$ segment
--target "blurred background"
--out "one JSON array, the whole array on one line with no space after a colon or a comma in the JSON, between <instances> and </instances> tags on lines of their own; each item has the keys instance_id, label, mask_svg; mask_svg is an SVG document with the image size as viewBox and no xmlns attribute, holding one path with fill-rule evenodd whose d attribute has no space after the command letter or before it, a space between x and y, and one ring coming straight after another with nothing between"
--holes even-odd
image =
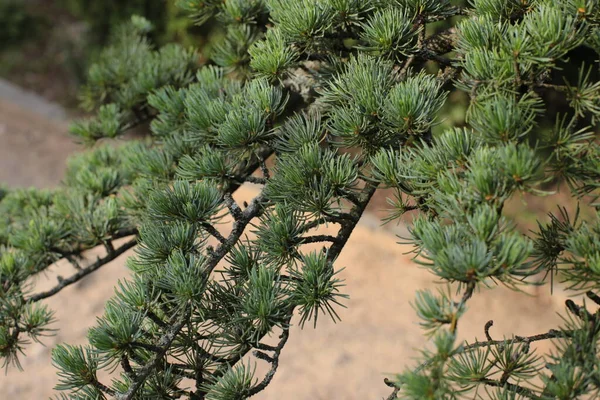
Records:
<instances>
[{"instance_id":1,"label":"blurred background","mask_svg":"<svg viewBox=\"0 0 600 400\"><path fill-rule=\"evenodd\" d=\"M154 0L0 0L0 182L13 187L53 187L60 184L67 155L83 150L67 134L68 120L84 115L78 108L77 88L85 81L87 68L107 41L113 29L134 14L143 15L155 24L152 40L158 45L173 41L196 47L210 47L206 32L216 33L212 26L195 27L188 18L178 12L172 1ZM379 191L337 264L346 280L347 308L341 311L342 322L337 325L324 320L317 329L294 330L282 357L280 369L270 388L256 398L265 399L381 399L391 393L382 381L386 375L414 365L413 357L427 344L410 305L416 289L440 287L433 276L412 262L409 245L400 245L398 236L406 237L410 215L400 224L381 225L380 219L386 216L387 191ZM46 347L37 344L29 346L22 360L24 372L12 369L0 378L0 398L33 399L49 397L56 382L55 372L50 363L50 350L57 342L84 343L87 330L102 312L105 301L112 295L114 283L128 275L122 258L49 300L48 305L57 312L59 334L45 341ZM498 338L509 334L528 335L543 332L561 323L557 312L562 311L566 294L557 287L551 297L549 286L517 293L501 288L479 292L459 330L462 338L470 340L483 337L483 325L490 319L494 319L493 335ZM524 234L537 227L536 220L547 221L547 213L555 210L558 203L573 212L577 203L564 191L548 197L519 196L505 208L507 214ZM463 92L452 92L438 131L449 125L464 125L467 97ZM36 284L41 288L55 281L63 266L59 263L52 273ZM242 199L252 197L254 189L248 186L235 195ZM542 343L540 351L548 351L548 345ZM583 216L590 215L590 210L583 208ZM443 29L443 25L438 24L430 29Z\"/></svg>"},{"instance_id":2,"label":"blurred background","mask_svg":"<svg viewBox=\"0 0 600 400\"><path fill-rule=\"evenodd\" d=\"M85 78L87 68L101 49L108 42L112 30L135 14L144 16L155 25L152 38L157 45L173 41L189 45L198 45L198 39L202 36L201 31L193 26L190 19L180 14L172 1L154 0L104 0L100 1L78 0L0 0L0 76L38 93L49 100L57 102L69 109L77 107L77 89Z\"/></svg>"}]
</instances>

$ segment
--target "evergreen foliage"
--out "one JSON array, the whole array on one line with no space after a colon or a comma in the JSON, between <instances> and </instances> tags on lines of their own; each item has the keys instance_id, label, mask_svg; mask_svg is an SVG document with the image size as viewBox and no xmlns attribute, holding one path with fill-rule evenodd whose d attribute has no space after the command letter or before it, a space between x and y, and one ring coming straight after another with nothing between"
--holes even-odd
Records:
<instances>
[{"instance_id":1,"label":"evergreen foliage","mask_svg":"<svg viewBox=\"0 0 600 400\"><path fill-rule=\"evenodd\" d=\"M389 222L416 211L410 239L418 262L449 287L438 292L418 291L413 305L432 346L422 352L420 365L385 381L391 392L389 399L567 399L600 397L600 312L600 219L585 221L561 209L530 235L520 234L503 214L505 202L519 194L548 195L546 183L558 183L576 199L597 207L600 166L597 122L600 117L600 4L595 0L474 0L467 2L416 0L186 0L178 3L199 25L215 19L226 28L217 45L211 47L208 65L198 66L196 52L171 44L156 50L147 38L151 24L139 16L113 35L112 42L92 68L81 100L96 116L73 124L72 133L94 147L71 160L61 189L0 191L0 352L6 366L16 364L28 342L52 333L52 311L39 303L136 246L135 255L127 261L133 277L119 284L103 315L89 332L87 346L60 345L52 351L63 397L82 399L242 399L266 389L277 369L292 323L316 325L324 314L335 320L346 296L335 262L377 188L393 190ZM488 322L485 341L458 343L459 322L477 292L502 284L515 290L536 282L539 275L562 280L573 293L586 293L593 306L567 301L563 326L535 336L492 339ZM34 294L30 281L60 259L71 261L76 271L48 291ZM463 93L469 100L465 126L442 125L441 112L455 93ZM117 147L99 143L141 124L148 136ZM261 193L248 204L238 204L231 194L245 182L261 185ZM551 355L536 355L529 343L555 339L556 349ZM84 261L83 251L103 245L106 254L93 263ZM319 235L314 230L325 224L337 227L336 235ZM112 382L99 382L98 370L117 371ZM271 366L265 376L256 375L255 361ZM233 221L229 233L219 228L220 221ZM275 345L264 342L269 334L279 337ZM318 243L323 249L310 252L305 245Z\"/></svg>"}]
</instances>

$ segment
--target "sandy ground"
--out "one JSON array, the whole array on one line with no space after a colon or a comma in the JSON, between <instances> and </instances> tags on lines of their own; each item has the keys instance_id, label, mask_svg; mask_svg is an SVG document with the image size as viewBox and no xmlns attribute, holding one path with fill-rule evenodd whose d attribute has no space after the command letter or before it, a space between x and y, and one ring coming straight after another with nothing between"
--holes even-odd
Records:
<instances>
[{"instance_id":1,"label":"sandy ground","mask_svg":"<svg viewBox=\"0 0 600 400\"><path fill-rule=\"evenodd\" d=\"M346 309L338 310L343 322L335 324L323 317L315 331L311 326L301 330L296 326L292 329L290 340L283 352L279 370L268 389L254 398L265 400L286 399L310 400L348 399L380 399L391 393L382 380L387 375L415 365L413 357L427 345L410 304L417 289L436 288L433 276L413 263L407 254L409 247L397 244L398 239L388 231L377 229L378 223L367 215L366 221L358 226L336 265L346 269L339 275L346 280L345 292L350 295ZM24 372L9 368L7 375L0 376L0 399L45 399L53 394L52 388L57 382L55 371L50 364L50 349L58 343L84 344L87 329L93 325L96 316L101 314L104 303L112 294L115 283L129 274L123 265L126 255L77 284L66 289L46 302L56 312L58 333L44 341L45 345L33 344L26 348L27 356L21 358ZM0 99L0 181L19 186L51 186L60 182L66 155L76 149L65 135L65 125L50 121ZM545 288L534 296L498 288L477 293L471 302L469 311L460 323L459 331L462 338L483 338L483 325L490 319L496 321L491 334L497 338L513 333L523 335L540 333L554 327L560 320L556 313L563 310L564 295L560 293L551 296ZM37 286L39 290L54 284L57 274L67 275L71 272L68 265L59 264ZM238 199L251 198L256 190L250 187L236 193ZM547 350L546 344L540 350Z\"/></svg>"},{"instance_id":2,"label":"sandy ground","mask_svg":"<svg viewBox=\"0 0 600 400\"><path fill-rule=\"evenodd\" d=\"M48 187L58 184L63 175L67 156L78 148L67 134L67 123L30 112L6 98L0 98L0 182L13 187L17 186L24 187L32 186L41 187Z\"/></svg>"}]
</instances>

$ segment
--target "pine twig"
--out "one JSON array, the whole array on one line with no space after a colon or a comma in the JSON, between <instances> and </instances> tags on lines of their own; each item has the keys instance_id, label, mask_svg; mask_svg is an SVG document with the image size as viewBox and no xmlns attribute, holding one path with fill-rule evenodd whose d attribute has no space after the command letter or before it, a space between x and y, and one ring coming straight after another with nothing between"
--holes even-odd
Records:
<instances>
[{"instance_id":1,"label":"pine twig","mask_svg":"<svg viewBox=\"0 0 600 400\"><path fill-rule=\"evenodd\" d=\"M483 379L479 381L486 385L494 387L504 388L512 392L531 399L536 400L540 400L540 397L536 395L533 391L525 387L515 384L507 382L503 382L490 379Z\"/></svg>"},{"instance_id":2,"label":"pine twig","mask_svg":"<svg viewBox=\"0 0 600 400\"><path fill-rule=\"evenodd\" d=\"M181 316L177 321L160 339L157 347L161 350L156 353L150 361L137 371L137 377L127 391L127 392L114 395L117 400L132 400L147 378L160 363L160 362L166 354L171 344L184 326L189 315L189 311Z\"/></svg>"},{"instance_id":3,"label":"pine twig","mask_svg":"<svg viewBox=\"0 0 600 400\"><path fill-rule=\"evenodd\" d=\"M458 348L450 357L454 357L458 355L481 347L498 346L515 343L528 343L545 340L567 338L575 332L573 331L560 331L552 329L545 333L529 336L516 336L512 339L500 340L491 340L476 342ZM397 398L397 395L401 389L401 384L397 384L386 378L383 382L388 386L394 388L393 392L386 400L392 400ZM414 373L418 373L426 368L432 363L429 359L413 370Z\"/></svg>"},{"instance_id":4,"label":"pine twig","mask_svg":"<svg viewBox=\"0 0 600 400\"><path fill-rule=\"evenodd\" d=\"M266 388L272 380L278 368L280 355L282 350L289 338L289 334L291 315L294 313L291 313L290 316L284 326L278 345L271 350L274 352L273 356L269 356L261 351L255 351L254 354L257 358L261 359L270 363L271 367L262 381L250 389L248 393L248 397L253 396Z\"/></svg>"},{"instance_id":5,"label":"pine twig","mask_svg":"<svg viewBox=\"0 0 600 400\"><path fill-rule=\"evenodd\" d=\"M68 278L62 279L57 286L47 291L32 295L27 301L32 302L36 302L52 296L56 294L65 288L77 282L86 276L101 268L108 263L114 260L137 244L137 240L133 239L114 250L115 251L102 258L100 258L95 262L89 266L81 269L76 273Z\"/></svg>"},{"instance_id":6,"label":"pine twig","mask_svg":"<svg viewBox=\"0 0 600 400\"><path fill-rule=\"evenodd\" d=\"M212 224L208 223L202 223L201 226L211 235L215 238L221 243L225 243L226 239Z\"/></svg>"},{"instance_id":7,"label":"pine twig","mask_svg":"<svg viewBox=\"0 0 600 400\"><path fill-rule=\"evenodd\" d=\"M312 235L314 236L310 236L302 238L301 239L301 244L317 243L322 242L330 242L334 243L337 242L338 238L330 235Z\"/></svg>"}]
</instances>

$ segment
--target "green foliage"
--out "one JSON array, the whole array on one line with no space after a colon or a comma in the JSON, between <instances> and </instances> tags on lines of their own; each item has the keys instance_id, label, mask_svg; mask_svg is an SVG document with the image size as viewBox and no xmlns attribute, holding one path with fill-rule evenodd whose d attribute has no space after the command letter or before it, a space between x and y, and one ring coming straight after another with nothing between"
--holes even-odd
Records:
<instances>
[{"instance_id":1,"label":"green foliage","mask_svg":"<svg viewBox=\"0 0 600 400\"><path fill-rule=\"evenodd\" d=\"M297 58L297 52L293 50L285 40L280 30L276 29L269 29L266 34L264 39L256 42L248 50L250 58L250 67L255 71L258 76L263 76L271 80L282 79L285 71L292 67Z\"/></svg>"},{"instance_id":2,"label":"green foliage","mask_svg":"<svg viewBox=\"0 0 600 400\"><path fill-rule=\"evenodd\" d=\"M362 40L365 42L365 49L387 55L406 55L415 50L416 36L413 30L413 23L412 19L397 8L384 9L376 13L364 23L363 28Z\"/></svg>"},{"instance_id":3,"label":"green foliage","mask_svg":"<svg viewBox=\"0 0 600 400\"><path fill-rule=\"evenodd\" d=\"M167 188L154 194L148 201L148 212L154 219L164 221L176 221L196 223L209 222L214 219L215 214L219 211L221 201L221 194L217 188L209 183L202 182L192 185L185 181L175 181L172 188Z\"/></svg>"},{"instance_id":4,"label":"green foliage","mask_svg":"<svg viewBox=\"0 0 600 400\"><path fill-rule=\"evenodd\" d=\"M149 118L153 113L146 100L148 93L165 85L182 86L191 82L197 58L195 52L174 44L168 44L155 51L146 36L152 29L152 25L147 20L135 16L129 24L123 25L112 34L111 44L103 50L96 62L90 66L86 85L81 94L82 105L89 110L99 108L98 116L93 119L75 124L71 130L73 134L86 141L94 141L104 137L115 137L124 130Z\"/></svg>"},{"instance_id":5,"label":"green foliage","mask_svg":"<svg viewBox=\"0 0 600 400\"><path fill-rule=\"evenodd\" d=\"M135 254L126 261L132 277L121 283L88 336L90 347L58 346L53 353L65 398L177 398L234 399L252 397L270 384L293 325L317 324L325 314L335 321L346 297L336 260L378 186L391 189L389 223L414 211L410 233L416 261L447 285L447 291L418 291L413 306L431 346L421 352L419 366L388 380L392 398L420 399L562 399L598 397L598 313L568 300L564 326L532 337L515 336L493 341L488 322L484 342L458 343L461 321L478 292L502 284L514 290L559 279L572 293L583 292L600 306L600 223L570 215L562 207L534 232L520 233L506 216L505 205L517 196L549 196L548 186L556 184L578 201L597 207L600 151L598 146L600 9L594 0L520 1L472 0L462 8L449 1L409 0L269 0L241 1L186 0L177 3L198 24L223 26L206 53L208 65L199 66L195 51L171 44L155 50L147 36L152 28L148 20L136 16L118 31L91 70L81 98L94 115L73 125L72 132L87 144L121 137L136 125L146 137L122 146L99 145L70 160L63 186L53 191L0 189L0 353L5 364L16 364L28 341L51 333L52 312L39 303L136 246ZM76 270L48 292L33 293L30 280L62 258L70 262ZM452 100L467 98L465 124L441 123ZM238 203L231 194L244 183L259 186L259 194L249 202ZM529 342L558 338L555 352L537 355ZM106 255L93 262L84 258L83 251L103 245ZM116 372L110 385L98 381L99 370ZM270 368L262 377L257 373L256 362L265 362ZM270 335L280 338L275 344L264 339ZM321 234L323 225L333 234Z\"/></svg>"},{"instance_id":6,"label":"green foliage","mask_svg":"<svg viewBox=\"0 0 600 400\"><path fill-rule=\"evenodd\" d=\"M340 271L334 271L333 266L328 262L326 254L313 252L307 255L302 258L302 269L298 271L293 271L292 276L299 282L294 293L294 302L297 307L298 305L301 318L299 323L302 327L306 321L313 320L315 328L317 323L319 312L328 314L334 321L340 319L335 310L334 305L343 306L339 301L349 296L340 294L340 289L343 285L341 280L333 277Z\"/></svg>"}]
</instances>

